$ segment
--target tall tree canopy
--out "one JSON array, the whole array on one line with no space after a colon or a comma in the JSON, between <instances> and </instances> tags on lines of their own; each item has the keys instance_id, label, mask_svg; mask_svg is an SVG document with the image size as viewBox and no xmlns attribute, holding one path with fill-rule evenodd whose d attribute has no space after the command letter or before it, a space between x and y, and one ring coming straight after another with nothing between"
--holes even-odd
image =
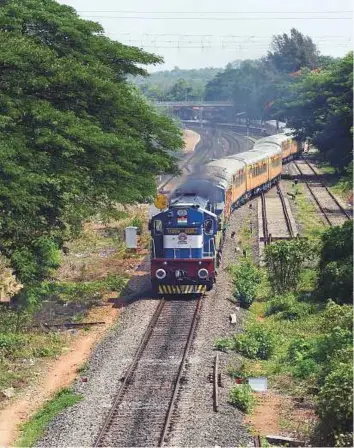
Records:
<instances>
[{"instance_id":1,"label":"tall tree canopy","mask_svg":"<svg viewBox=\"0 0 354 448\"><path fill-rule=\"evenodd\" d=\"M319 55L316 46L309 37L305 36L295 29L291 29L290 34L277 35L273 37L271 46L273 51L269 51L267 56L258 60L246 60L238 63L236 67L228 66L224 71L219 73L206 85L205 98L209 100L223 100L232 99L235 105L235 112L244 111L251 117L265 118L270 115L269 107L277 98L281 97L290 84L294 81L290 75L304 67L312 69L318 65ZM324 63L331 63L327 59Z\"/></svg>"},{"instance_id":2,"label":"tall tree canopy","mask_svg":"<svg viewBox=\"0 0 354 448\"><path fill-rule=\"evenodd\" d=\"M278 107L282 115L287 121L290 128L294 129L297 135L302 139L309 138L331 164L341 170L352 161L353 137L352 133L353 119L353 53L351 52L344 58L330 64L327 69L310 72L306 71L299 75L296 82L289 86L287 96L278 102Z\"/></svg>"},{"instance_id":3,"label":"tall tree canopy","mask_svg":"<svg viewBox=\"0 0 354 448\"><path fill-rule=\"evenodd\" d=\"M212 79L221 69L213 68L207 68L184 70L177 67L169 71L159 71L152 73L147 77L143 76L139 76L132 78L132 82L138 86L149 99L167 101L172 99L183 100L187 97L187 99L201 99L204 94L204 89L207 82ZM190 92L182 92L181 98L171 98L171 92L174 87L179 85L183 80L186 86L190 87ZM191 94L191 98L188 98L189 94Z\"/></svg>"},{"instance_id":4,"label":"tall tree canopy","mask_svg":"<svg viewBox=\"0 0 354 448\"><path fill-rule=\"evenodd\" d=\"M123 45L104 36L102 28L99 24L81 19L71 7L61 5L51 0L4 0L0 8L0 203L0 251L10 259L20 280L27 282L37 281L45 276L47 271L40 264L51 258L52 249L61 245L66 233L93 213L112 208L116 202L125 203L144 200L155 192L155 175L166 172L172 172L176 169L175 160L170 152L183 146L179 132L170 120L157 114L145 101L139 92L126 81L127 75L145 75L141 65L161 63L160 57Z\"/></svg>"},{"instance_id":5,"label":"tall tree canopy","mask_svg":"<svg viewBox=\"0 0 354 448\"><path fill-rule=\"evenodd\" d=\"M274 36L271 46L273 51L268 52L268 56L267 59L274 65L277 70L287 73L295 72L304 67L307 67L312 69L316 67L318 63L318 58L319 54L315 44L309 36L305 36L300 32L294 28L292 28L289 35L285 33L281 35Z\"/></svg>"}]
</instances>

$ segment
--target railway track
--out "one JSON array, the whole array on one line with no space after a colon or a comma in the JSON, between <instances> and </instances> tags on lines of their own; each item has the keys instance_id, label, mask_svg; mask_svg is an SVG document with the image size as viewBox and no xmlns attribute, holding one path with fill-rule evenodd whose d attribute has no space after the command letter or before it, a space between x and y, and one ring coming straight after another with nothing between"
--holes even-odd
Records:
<instances>
[{"instance_id":1,"label":"railway track","mask_svg":"<svg viewBox=\"0 0 354 448\"><path fill-rule=\"evenodd\" d=\"M295 221L292 215L288 201L288 199L284 197L282 190L279 184L277 185L265 193L261 193L261 199L260 204L262 225L258 228L263 229L259 239L266 245L269 244L273 241L277 240L292 239L297 235L297 231Z\"/></svg>"},{"instance_id":2,"label":"railway track","mask_svg":"<svg viewBox=\"0 0 354 448\"><path fill-rule=\"evenodd\" d=\"M182 161L179 166L182 173L182 177L197 171L202 165L212 159L216 159L241 152L243 149L241 144L238 138L230 132L223 132L222 137L228 142L229 148L227 153L223 153L224 150L221 145L219 138L210 136L201 135L201 139L192 155ZM179 176L170 176L161 183L158 187L159 191L163 190L172 191L177 188L177 187L180 182Z\"/></svg>"},{"instance_id":3,"label":"railway track","mask_svg":"<svg viewBox=\"0 0 354 448\"><path fill-rule=\"evenodd\" d=\"M222 134L224 138L227 142L229 146L229 154L227 155L236 154L242 151L241 144L236 136L230 133L226 132Z\"/></svg>"},{"instance_id":4,"label":"railway track","mask_svg":"<svg viewBox=\"0 0 354 448\"><path fill-rule=\"evenodd\" d=\"M202 304L202 297L194 300L160 300L133 360L124 378L98 436L96 440L95 446L117 446L121 447L146 446L163 446L167 440L177 396L184 379L186 361L194 336Z\"/></svg>"},{"instance_id":5,"label":"railway track","mask_svg":"<svg viewBox=\"0 0 354 448\"><path fill-rule=\"evenodd\" d=\"M301 176L311 195L319 209L323 217L326 224L330 226L341 225L349 219L353 219L338 201L328 188L321 180L318 174L308 161L304 159L293 161L294 165Z\"/></svg>"}]
</instances>

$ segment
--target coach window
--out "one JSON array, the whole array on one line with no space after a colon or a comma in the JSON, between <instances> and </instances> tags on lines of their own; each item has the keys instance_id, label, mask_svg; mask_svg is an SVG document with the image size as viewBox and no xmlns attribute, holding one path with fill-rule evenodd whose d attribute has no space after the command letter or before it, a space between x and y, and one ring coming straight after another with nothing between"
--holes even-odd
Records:
<instances>
[{"instance_id":1,"label":"coach window","mask_svg":"<svg viewBox=\"0 0 354 448\"><path fill-rule=\"evenodd\" d=\"M207 219L204 224L204 230L206 234L212 234L213 230L213 221L211 219Z\"/></svg>"},{"instance_id":2,"label":"coach window","mask_svg":"<svg viewBox=\"0 0 354 448\"><path fill-rule=\"evenodd\" d=\"M163 231L162 222L161 220L155 220L154 223L154 231L155 235L162 235Z\"/></svg>"}]
</instances>

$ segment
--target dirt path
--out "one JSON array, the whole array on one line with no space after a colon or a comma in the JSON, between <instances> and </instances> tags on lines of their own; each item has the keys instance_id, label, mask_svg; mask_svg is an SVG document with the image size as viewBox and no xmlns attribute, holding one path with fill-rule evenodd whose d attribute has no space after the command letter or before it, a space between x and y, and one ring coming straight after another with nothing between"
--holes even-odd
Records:
<instances>
[{"instance_id":1,"label":"dirt path","mask_svg":"<svg viewBox=\"0 0 354 448\"><path fill-rule=\"evenodd\" d=\"M187 154L193 152L197 143L198 143L200 139L200 135L197 133L191 130L187 129L183 131L183 137L185 144L184 153Z\"/></svg>"},{"instance_id":2,"label":"dirt path","mask_svg":"<svg viewBox=\"0 0 354 448\"><path fill-rule=\"evenodd\" d=\"M37 410L57 391L70 385L77 375L78 368L83 365L90 355L93 348L113 323L120 312L117 308L113 308L113 305L93 309L86 318L91 321L105 321L106 325L92 329L89 333L83 332L74 340L70 347L70 351L45 364L42 370L42 375L40 380L22 393L18 398L8 404L4 409L0 411L0 446L9 446L15 442L19 433L19 426L23 423Z\"/></svg>"}]
</instances>

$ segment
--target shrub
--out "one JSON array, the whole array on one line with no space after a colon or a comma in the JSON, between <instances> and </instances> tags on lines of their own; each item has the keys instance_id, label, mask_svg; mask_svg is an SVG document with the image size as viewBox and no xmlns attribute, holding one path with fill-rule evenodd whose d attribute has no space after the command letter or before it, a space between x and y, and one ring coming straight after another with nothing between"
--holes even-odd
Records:
<instances>
[{"instance_id":1,"label":"shrub","mask_svg":"<svg viewBox=\"0 0 354 448\"><path fill-rule=\"evenodd\" d=\"M309 314L313 311L313 307L310 303L302 302L298 301L293 294L289 293L290 294L276 296L269 302L266 308L265 315L266 316L277 314L279 318L283 319L292 320L296 320Z\"/></svg>"},{"instance_id":2,"label":"shrub","mask_svg":"<svg viewBox=\"0 0 354 448\"><path fill-rule=\"evenodd\" d=\"M216 349L222 351L226 352L232 346L232 342L230 339L226 338L221 338L216 340L215 345Z\"/></svg>"},{"instance_id":3,"label":"shrub","mask_svg":"<svg viewBox=\"0 0 354 448\"><path fill-rule=\"evenodd\" d=\"M299 378L303 379L318 372L319 368L318 364L313 360L313 359L309 358L307 359L303 359L297 363L293 369L292 370L293 375L297 378Z\"/></svg>"},{"instance_id":4,"label":"shrub","mask_svg":"<svg viewBox=\"0 0 354 448\"><path fill-rule=\"evenodd\" d=\"M281 312L286 311L290 309L295 305L296 301L296 300L293 294L287 294L285 295L278 295L268 302L265 312L265 316L269 316Z\"/></svg>"},{"instance_id":5,"label":"shrub","mask_svg":"<svg viewBox=\"0 0 354 448\"><path fill-rule=\"evenodd\" d=\"M305 359L312 357L313 353L314 345L313 341L310 341L304 338L295 338L290 344L288 350L288 355L287 357L290 362L296 363Z\"/></svg>"},{"instance_id":6,"label":"shrub","mask_svg":"<svg viewBox=\"0 0 354 448\"><path fill-rule=\"evenodd\" d=\"M241 385L233 387L230 393L230 400L231 404L239 409L244 412L248 413L253 408L254 404L254 399L251 387L247 384L241 384Z\"/></svg>"},{"instance_id":7,"label":"shrub","mask_svg":"<svg viewBox=\"0 0 354 448\"><path fill-rule=\"evenodd\" d=\"M328 331L336 327L341 327L352 331L352 323L353 307L348 305L339 305L335 303L331 300L329 300L326 307L322 317L322 327L324 331Z\"/></svg>"},{"instance_id":8,"label":"shrub","mask_svg":"<svg viewBox=\"0 0 354 448\"><path fill-rule=\"evenodd\" d=\"M132 219L132 220L130 224L132 226L137 227L137 234L140 236L143 230L143 221L140 217L136 216Z\"/></svg>"},{"instance_id":9,"label":"shrub","mask_svg":"<svg viewBox=\"0 0 354 448\"><path fill-rule=\"evenodd\" d=\"M254 359L260 359L265 360L270 358L274 351L274 339L271 333L269 332L261 326L255 326L246 330L245 334L242 334L235 336L235 349L240 353L249 358Z\"/></svg>"},{"instance_id":10,"label":"shrub","mask_svg":"<svg viewBox=\"0 0 354 448\"><path fill-rule=\"evenodd\" d=\"M331 298L338 303L352 303L353 279L352 273L353 259L353 254L352 250L353 244L353 222L350 220L342 225L341 227L337 226L329 229L323 234L322 239L323 246L322 246L320 262L320 273L318 287L318 295L322 300Z\"/></svg>"},{"instance_id":11,"label":"shrub","mask_svg":"<svg viewBox=\"0 0 354 448\"><path fill-rule=\"evenodd\" d=\"M25 336L24 335L14 334L10 334L12 333L6 334L0 333L0 355L7 356L13 356L17 350L25 345L27 341Z\"/></svg>"},{"instance_id":12,"label":"shrub","mask_svg":"<svg viewBox=\"0 0 354 448\"><path fill-rule=\"evenodd\" d=\"M334 446L336 439L341 438L347 439L349 434L353 433L353 367L351 362L347 363L339 363L336 367L326 378L324 384L321 388L318 398L317 407L317 411L321 419L320 430L323 437L323 434L329 446Z\"/></svg>"},{"instance_id":13,"label":"shrub","mask_svg":"<svg viewBox=\"0 0 354 448\"><path fill-rule=\"evenodd\" d=\"M259 269L249 260L245 259L238 265L233 269L234 279L234 297L240 300L241 305L245 307L249 307L252 303L255 297L257 287L261 280L261 274Z\"/></svg>"},{"instance_id":14,"label":"shrub","mask_svg":"<svg viewBox=\"0 0 354 448\"><path fill-rule=\"evenodd\" d=\"M301 303L296 301L293 305L293 306L288 309L283 311L284 312L279 313L279 317L282 319L291 320L297 320L302 318L306 316L312 312L313 310L311 305L306 303Z\"/></svg>"},{"instance_id":15,"label":"shrub","mask_svg":"<svg viewBox=\"0 0 354 448\"><path fill-rule=\"evenodd\" d=\"M278 241L265 247L265 263L268 273L269 279L272 289L276 293L281 293L285 291L295 290L299 284L301 273L304 267L305 262L311 259L314 251L308 241L297 239L285 241Z\"/></svg>"},{"instance_id":16,"label":"shrub","mask_svg":"<svg viewBox=\"0 0 354 448\"><path fill-rule=\"evenodd\" d=\"M117 275L109 274L105 280L103 282L103 286L112 291L114 291L118 292L122 291L125 286L127 281L124 277Z\"/></svg>"}]
</instances>

